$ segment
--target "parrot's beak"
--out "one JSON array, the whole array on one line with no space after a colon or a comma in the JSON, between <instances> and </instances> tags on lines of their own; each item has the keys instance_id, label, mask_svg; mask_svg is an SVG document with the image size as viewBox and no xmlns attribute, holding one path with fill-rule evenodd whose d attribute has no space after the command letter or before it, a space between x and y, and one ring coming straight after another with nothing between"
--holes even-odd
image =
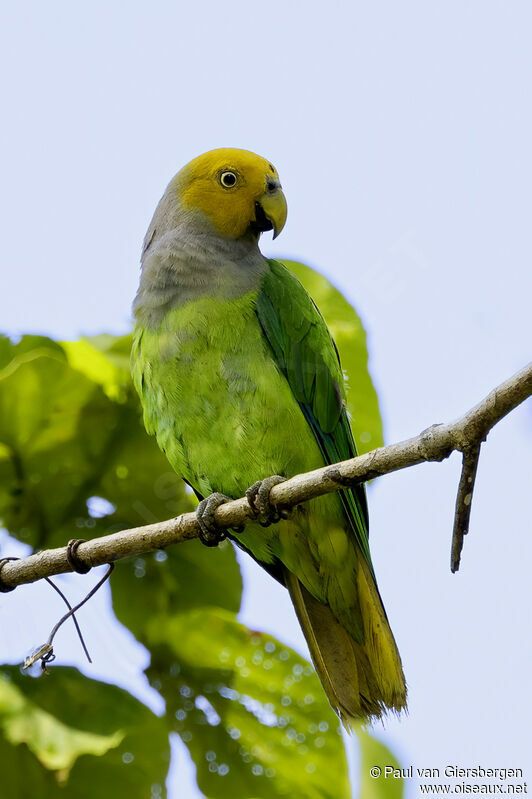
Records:
<instances>
[{"instance_id":1,"label":"parrot's beak","mask_svg":"<svg viewBox=\"0 0 532 799\"><path fill-rule=\"evenodd\" d=\"M255 228L260 232L273 229L273 240L279 235L285 225L287 216L287 205L285 196L280 186L270 186L263 196L256 202L255 207L256 217Z\"/></svg>"}]
</instances>

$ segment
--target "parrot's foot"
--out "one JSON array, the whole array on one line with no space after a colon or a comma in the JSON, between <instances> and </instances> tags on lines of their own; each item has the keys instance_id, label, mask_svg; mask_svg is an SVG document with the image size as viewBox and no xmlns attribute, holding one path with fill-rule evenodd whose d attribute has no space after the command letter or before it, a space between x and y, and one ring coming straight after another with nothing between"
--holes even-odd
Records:
<instances>
[{"instance_id":1,"label":"parrot's foot","mask_svg":"<svg viewBox=\"0 0 532 799\"><path fill-rule=\"evenodd\" d=\"M286 481L286 478L278 475L274 475L261 481L256 482L246 490L246 497L253 513L261 525L265 527L278 522L282 519L288 518L290 514L290 509L280 507L272 504L269 497L270 491L274 486Z\"/></svg>"},{"instance_id":2,"label":"parrot's foot","mask_svg":"<svg viewBox=\"0 0 532 799\"><path fill-rule=\"evenodd\" d=\"M231 498L221 493L213 493L206 498L200 501L195 512L200 528L199 538L204 545L211 547L216 546L226 539L226 531L217 527L214 518L214 514L219 506L227 502L231 501Z\"/></svg>"}]
</instances>

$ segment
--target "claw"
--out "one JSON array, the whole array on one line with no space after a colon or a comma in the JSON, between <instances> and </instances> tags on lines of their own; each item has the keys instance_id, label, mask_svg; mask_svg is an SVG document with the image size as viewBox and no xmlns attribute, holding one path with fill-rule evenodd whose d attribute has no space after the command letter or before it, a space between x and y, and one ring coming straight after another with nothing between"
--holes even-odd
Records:
<instances>
[{"instance_id":1,"label":"claw","mask_svg":"<svg viewBox=\"0 0 532 799\"><path fill-rule=\"evenodd\" d=\"M271 503L269 497L270 491L274 486L286 481L286 478L279 475L275 475L260 481L256 482L246 490L246 497L252 512L262 526L266 527L273 523L278 523L282 518L287 519L289 514L289 509L283 509Z\"/></svg>"},{"instance_id":2,"label":"claw","mask_svg":"<svg viewBox=\"0 0 532 799\"><path fill-rule=\"evenodd\" d=\"M215 512L219 506L231 500L231 498L221 493L213 493L206 498L200 501L195 512L200 528L199 538L203 544L209 547L217 546L221 542L226 539L226 532L216 526L214 518Z\"/></svg>"}]
</instances>

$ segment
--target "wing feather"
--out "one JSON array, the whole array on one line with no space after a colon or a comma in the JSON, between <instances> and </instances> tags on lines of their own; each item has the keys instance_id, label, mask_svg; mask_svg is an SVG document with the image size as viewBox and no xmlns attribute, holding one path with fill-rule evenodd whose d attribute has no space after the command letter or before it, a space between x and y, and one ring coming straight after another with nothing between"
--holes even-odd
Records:
<instances>
[{"instance_id":1,"label":"wing feather","mask_svg":"<svg viewBox=\"0 0 532 799\"><path fill-rule=\"evenodd\" d=\"M342 371L338 352L324 319L313 301L295 275L279 262L270 259L270 268L263 280L256 302L256 312L263 331L270 345L278 367L285 376L315 437L326 463L333 463L356 456L357 452L346 410ZM373 574L368 541L368 511L364 485L340 491L340 497L353 534Z\"/></svg>"}]
</instances>

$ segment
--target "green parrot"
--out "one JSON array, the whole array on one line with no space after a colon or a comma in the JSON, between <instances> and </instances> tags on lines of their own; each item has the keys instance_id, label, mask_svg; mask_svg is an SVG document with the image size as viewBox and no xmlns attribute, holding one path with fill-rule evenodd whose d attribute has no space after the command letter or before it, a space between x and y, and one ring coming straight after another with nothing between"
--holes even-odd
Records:
<instances>
[{"instance_id":1,"label":"green parrot","mask_svg":"<svg viewBox=\"0 0 532 799\"><path fill-rule=\"evenodd\" d=\"M284 227L288 210L276 168L268 161L248 151L227 148L211 151L191 161L171 180L155 211L144 241L140 284L133 306L135 325L131 372L142 403L146 429L154 435L175 471L191 486L200 500L197 513L203 542L210 545L218 541L212 515L220 503L246 494L257 520L228 535L288 589L318 674L331 705L344 723L381 717L387 710L400 711L406 707L406 686L399 655L377 587L368 544L368 512L363 485L304 503L289 516L269 506L268 493L276 481L357 455L345 404L345 388L337 350L322 315L298 279L281 263L264 257L257 246L261 232L273 230L274 239Z\"/></svg>"}]
</instances>

